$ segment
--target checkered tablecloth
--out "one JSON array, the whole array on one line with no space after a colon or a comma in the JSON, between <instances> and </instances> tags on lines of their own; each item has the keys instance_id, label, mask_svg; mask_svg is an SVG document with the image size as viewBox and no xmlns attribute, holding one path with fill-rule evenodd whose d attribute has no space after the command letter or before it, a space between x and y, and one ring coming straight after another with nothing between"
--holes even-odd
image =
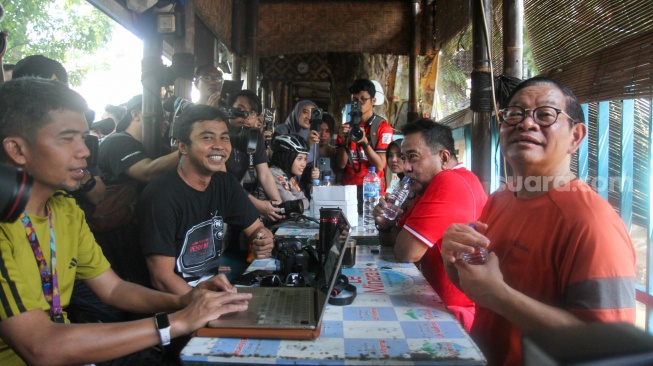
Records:
<instances>
[{"instance_id":1,"label":"checkered tablecloth","mask_svg":"<svg viewBox=\"0 0 653 366\"><path fill-rule=\"evenodd\" d=\"M482 365L486 363L485 359L469 336L446 308L436 293L413 264L397 263L389 249L383 247L380 254L373 254L370 246L358 246L355 267L341 270L357 288L358 295L352 304L347 306L327 306L319 339L305 341L287 340L219 338L192 338L180 355L184 365L233 364L287 364L352 365L410 365L431 364ZM274 260L257 260L248 270L275 268Z\"/></svg>"}]
</instances>

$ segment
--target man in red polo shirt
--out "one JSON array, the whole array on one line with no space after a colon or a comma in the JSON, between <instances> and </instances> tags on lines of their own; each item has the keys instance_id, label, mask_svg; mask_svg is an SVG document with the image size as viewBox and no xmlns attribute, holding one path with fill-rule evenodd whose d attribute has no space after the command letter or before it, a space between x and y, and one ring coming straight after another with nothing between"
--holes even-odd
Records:
<instances>
[{"instance_id":1,"label":"man in red polo shirt","mask_svg":"<svg viewBox=\"0 0 653 366\"><path fill-rule=\"evenodd\" d=\"M380 116L376 115L373 108L376 101L376 88L372 81L367 79L357 79L348 90L352 95L352 101L359 101L361 117L359 125L364 134L362 138L357 141L352 141L350 134L352 124L348 123L340 126L336 143L338 148L337 157L338 167L344 170L343 185L358 185L358 212L362 214L362 192L363 178L368 173L370 165L376 167L376 171L381 179L381 195L385 192L384 170L386 166L386 148L393 138L393 130L389 123Z\"/></svg>"}]
</instances>

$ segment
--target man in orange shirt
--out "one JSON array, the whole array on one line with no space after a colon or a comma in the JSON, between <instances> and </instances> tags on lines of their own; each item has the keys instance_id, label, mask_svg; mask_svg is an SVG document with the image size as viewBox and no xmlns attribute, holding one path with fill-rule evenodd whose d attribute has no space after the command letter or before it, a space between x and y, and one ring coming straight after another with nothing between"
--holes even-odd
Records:
<instances>
[{"instance_id":1,"label":"man in orange shirt","mask_svg":"<svg viewBox=\"0 0 653 366\"><path fill-rule=\"evenodd\" d=\"M624 224L611 206L570 170L571 157L577 150L587 131L581 107L573 93L562 84L547 78L534 78L522 82L511 94L507 108L502 110L500 131L501 151L514 170L514 179L490 197L479 220L472 227L468 224L452 224L445 232L442 245L442 256L449 276L477 306L476 317L470 332L492 366L522 364L521 343L522 332L594 322L635 321L635 251ZM471 265L458 258L461 253L473 253L474 247L486 247L490 252L485 265Z\"/></svg>"}]
</instances>

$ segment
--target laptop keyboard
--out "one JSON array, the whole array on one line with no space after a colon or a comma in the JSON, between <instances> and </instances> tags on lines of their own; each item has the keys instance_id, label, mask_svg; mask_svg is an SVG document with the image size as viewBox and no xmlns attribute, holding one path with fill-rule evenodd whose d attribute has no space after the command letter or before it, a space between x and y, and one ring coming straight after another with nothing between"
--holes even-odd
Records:
<instances>
[{"instance_id":1,"label":"laptop keyboard","mask_svg":"<svg viewBox=\"0 0 653 366\"><path fill-rule=\"evenodd\" d=\"M281 325L290 325L297 324L306 325L310 324L310 303L311 291L307 288L303 291L275 288L266 288L263 298L262 305L259 311L257 319L257 324Z\"/></svg>"}]
</instances>

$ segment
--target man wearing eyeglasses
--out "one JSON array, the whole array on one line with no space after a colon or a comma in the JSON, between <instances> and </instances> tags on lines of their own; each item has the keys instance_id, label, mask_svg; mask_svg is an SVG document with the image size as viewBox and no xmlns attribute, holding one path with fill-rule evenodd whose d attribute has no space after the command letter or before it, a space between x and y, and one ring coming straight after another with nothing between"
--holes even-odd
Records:
<instances>
[{"instance_id":1,"label":"man wearing eyeglasses","mask_svg":"<svg viewBox=\"0 0 653 366\"><path fill-rule=\"evenodd\" d=\"M360 124L361 129L365 135L358 141L351 140L350 136L351 126L349 122L340 126L336 143L338 149L337 156L338 168L344 169L343 180L343 185L358 185L358 210L361 215L363 202L362 191L363 179L368 172L370 166L376 167L376 171L381 180L381 195L385 193L385 185L384 172L386 165L386 149L393 139L393 128L383 118L375 114L373 108L376 101L376 88L372 81L367 79L356 79L348 91L352 94L352 100L359 102L361 115ZM378 123L378 128L372 128L373 123Z\"/></svg>"},{"instance_id":2,"label":"man wearing eyeglasses","mask_svg":"<svg viewBox=\"0 0 653 366\"><path fill-rule=\"evenodd\" d=\"M194 84L200 94L200 97L197 103L209 105L216 107L218 106L218 102L220 98L223 81L223 74L216 67L211 64L207 64L196 67L195 76Z\"/></svg>"},{"instance_id":3,"label":"man wearing eyeglasses","mask_svg":"<svg viewBox=\"0 0 653 366\"><path fill-rule=\"evenodd\" d=\"M635 322L635 252L625 225L609 204L573 173L570 167L571 159L588 132L581 107L573 93L562 84L547 78L533 78L520 83L509 97L508 107L501 111L500 141L502 154L514 170L514 178L490 197L480 218L471 226L467 223L453 224L445 231L441 253L449 276L477 305L476 317L470 332L491 365L513 365L522 363L521 333L548 328L558 328L590 322ZM473 253L475 247L487 247L489 254L486 264L471 265L458 258L461 253Z\"/></svg>"},{"instance_id":4,"label":"man wearing eyeglasses","mask_svg":"<svg viewBox=\"0 0 653 366\"><path fill-rule=\"evenodd\" d=\"M264 190L266 194L271 200L260 200L251 195L249 197L253 204L257 207L258 211L270 221L278 221L283 217L278 213L282 210L273 206L273 204L281 203L281 198L272 174L269 168L267 155L264 141L262 135L259 134L257 140L256 151L253 155L253 160L256 176L255 178ZM229 97L227 104L248 114L246 118L240 117L229 120L231 129L237 129L242 127L255 128L258 121L262 109L262 105L256 93L250 90L242 90ZM226 165L227 172L235 176L238 181L242 181L248 171L249 165L249 157L247 153L234 149Z\"/></svg>"}]
</instances>

